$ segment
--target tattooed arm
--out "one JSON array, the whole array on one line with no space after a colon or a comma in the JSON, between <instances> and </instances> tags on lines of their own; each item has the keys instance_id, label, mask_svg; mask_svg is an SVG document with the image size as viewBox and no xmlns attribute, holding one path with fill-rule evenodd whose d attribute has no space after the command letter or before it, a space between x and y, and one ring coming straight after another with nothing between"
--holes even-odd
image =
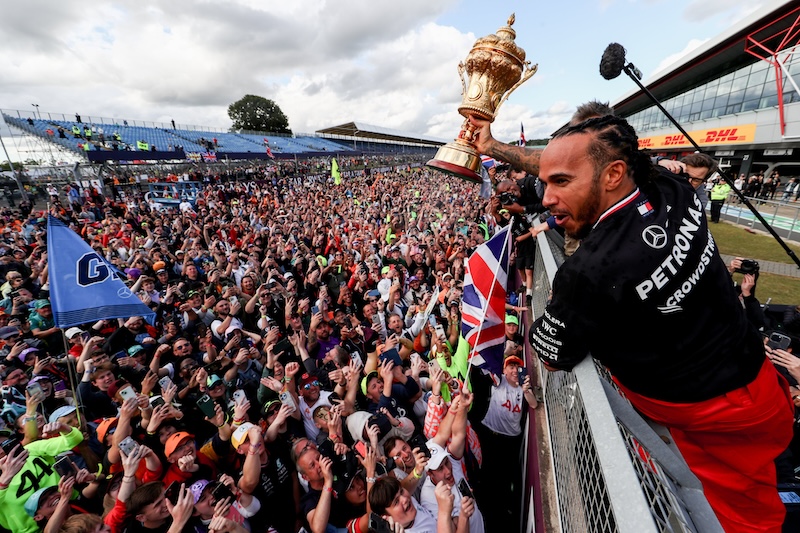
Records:
<instances>
[{"instance_id":1,"label":"tattooed arm","mask_svg":"<svg viewBox=\"0 0 800 533\"><path fill-rule=\"evenodd\" d=\"M490 122L471 115L469 121L475 128L475 137L473 141L478 151L481 153L503 161L516 168L524 170L530 174L536 176L539 174L539 162L541 154L541 150L534 150L523 147L501 143L492 137L490 126Z\"/></svg>"}]
</instances>

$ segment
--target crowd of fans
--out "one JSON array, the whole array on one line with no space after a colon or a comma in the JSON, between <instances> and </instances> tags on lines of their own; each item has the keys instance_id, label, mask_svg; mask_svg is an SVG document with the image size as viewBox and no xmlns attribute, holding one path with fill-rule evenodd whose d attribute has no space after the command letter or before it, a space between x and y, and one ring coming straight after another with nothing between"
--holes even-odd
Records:
<instances>
[{"instance_id":1,"label":"crowd of fans","mask_svg":"<svg viewBox=\"0 0 800 533\"><path fill-rule=\"evenodd\" d=\"M54 326L47 258L46 213L6 209L0 239L0 368L3 428L0 433L0 532L205 532L448 531L510 531L519 529L522 473L520 457L524 419L537 403L525 365L519 315L525 308L507 305L505 359L499 376L468 365L469 347L461 335L460 303L464 278L464 260L504 222L498 201L478 198L477 187L393 160L371 162L392 167L379 172L354 171L337 187L328 179L299 180L286 169L250 168L248 182L209 176L195 204L156 210L134 189L125 189L125 199L71 194L55 198L49 213L65 221L126 277L129 288L157 315L152 324L138 316L102 320L62 330ZM296 165L324 171L317 160Z\"/></svg>"}]
</instances>

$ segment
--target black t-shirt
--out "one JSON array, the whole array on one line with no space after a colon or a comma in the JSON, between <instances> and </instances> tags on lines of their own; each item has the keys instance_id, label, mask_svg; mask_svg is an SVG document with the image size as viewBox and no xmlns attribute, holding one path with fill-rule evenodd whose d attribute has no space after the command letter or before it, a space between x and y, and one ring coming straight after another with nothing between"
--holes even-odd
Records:
<instances>
[{"instance_id":1,"label":"black t-shirt","mask_svg":"<svg viewBox=\"0 0 800 533\"><path fill-rule=\"evenodd\" d=\"M349 520L359 515L354 513L352 507L346 500L344 494L339 494L335 491L332 496L328 524L338 528L344 528ZM300 506L303 517L307 522L308 513L312 510L316 508L322 494L320 490L309 488L309 491L301 497Z\"/></svg>"},{"instance_id":2,"label":"black t-shirt","mask_svg":"<svg viewBox=\"0 0 800 533\"><path fill-rule=\"evenodd\" d=\"M279 533L293 533L296 519L293 486L296 471L290 457L288 446L281 438L266 445L268 456L268 463L261 468L260 477L253 494L261 502L261 510L249 521L254 524L272 525Z\"/></svg>"},{"instance_id":3,"label":"black t-shirt","mask_svg":"<svg viewBox=\"0 0 800 533\"><path fill-rule=\"evenodd\" d=\"M531 344L546 363L558 369L570 370L590 352L628 388L647 397L672 402L696 402L711 398L745 385L754 379L763 361L764 354L759 335L748 323L729 276L710 233L700 203L687 181L665 172L656 181L634 192L604 213L576 253L561 266L554 280L552 301L530 332Z\"/></svg>"}]
</instances>

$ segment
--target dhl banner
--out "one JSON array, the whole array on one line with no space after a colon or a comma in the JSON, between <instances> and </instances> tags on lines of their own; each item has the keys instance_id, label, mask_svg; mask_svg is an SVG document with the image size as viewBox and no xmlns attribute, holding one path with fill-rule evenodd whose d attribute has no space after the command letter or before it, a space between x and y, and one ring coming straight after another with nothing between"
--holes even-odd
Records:
<instances>
[{"instance_id":1,"label":"dhl banner","mask_svg":"<svg viewBox=\"0 0 800 533\"><path fill-rule=\"evenodd\" d=\"M698 145L703 146L733 144L745 143L754 141L756 129L756 123L729 127L711 129L697 130L688 132ZM658 149L678 147L692 147L691 143L687 140L683 134L677 133L667 135L639 138L639 148Z\"/></svg>"}]
</instances>

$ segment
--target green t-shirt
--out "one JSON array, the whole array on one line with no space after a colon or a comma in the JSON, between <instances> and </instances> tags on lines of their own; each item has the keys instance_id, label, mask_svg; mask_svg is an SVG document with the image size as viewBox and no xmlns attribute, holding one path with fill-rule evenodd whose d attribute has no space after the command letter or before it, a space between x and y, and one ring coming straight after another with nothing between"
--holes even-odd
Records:
<instances>
[{"instance_id":1,"label":"green t-shirt","mask_svg":"<svg viewBox=\"0 0 800 533\"><path fill-rule=\"evenodd\" d=\"M52 467L55 462L55 456L63 452L70 450L84 440L80 429L74 428L68 434L49 439L37 440L25 446L30 455L21 470L13 478L7 489L0 491L0 526L16 533L38 533L40 529L35 522L25 511L23 507L25 502L39 489L51 486L57 486L61 476Z\"/></svg>"}]
</instances>

